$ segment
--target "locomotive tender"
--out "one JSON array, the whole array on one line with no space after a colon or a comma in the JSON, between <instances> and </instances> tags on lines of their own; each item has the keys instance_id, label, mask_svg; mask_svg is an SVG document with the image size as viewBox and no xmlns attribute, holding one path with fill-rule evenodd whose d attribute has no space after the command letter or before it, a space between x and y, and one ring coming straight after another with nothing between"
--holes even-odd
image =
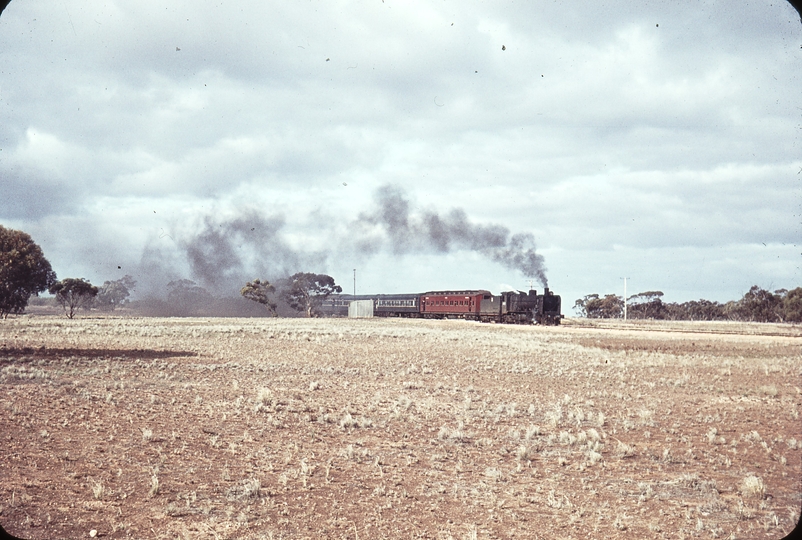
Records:
<instances>
[{"instance_id":1,"label":"locomotive tender","mask_svg":"<svg viewBox=\"0 0 802 540\"><path fill-rule=\"evenodd\" d=\"M382 317L400 317L441 319L446 318L460 318L485 322L529 324L559 325L561 318L561 297L546 288L541 296L534 289L528 292L516 291L503 292L499 295L493 295L487 290L438 291L409 294L374 295L332 295L323 301L317 312L325 316L347 316L349 304L353 301L369 300L373 302L373 316Z\"/></svg>"}]
</instances>

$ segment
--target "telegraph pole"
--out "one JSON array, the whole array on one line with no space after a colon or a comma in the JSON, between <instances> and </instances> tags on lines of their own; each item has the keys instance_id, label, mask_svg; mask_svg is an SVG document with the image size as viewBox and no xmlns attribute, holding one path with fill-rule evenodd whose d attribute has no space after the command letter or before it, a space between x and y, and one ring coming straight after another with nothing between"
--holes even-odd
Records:
<instances>
[{"instance_id":1,"label":"telegraph pole","mask_svg":"<svg viewBox=\"0 0 802 540\"><path fill-rule=\"evenodd\" d=\"M624 280L624 319L626 322L627 318L627 281L628 277L619 278Z\"/></svg>"},{"instance_id":2,"label":"telegraph pole","mask_svg":"<svg viewBox=\"0 0 802 540\"><path fill-rule=\"evenodd\" d=\"M356 296L356 269L353 269L353 295Z\"/></svg>"}]
</instances>

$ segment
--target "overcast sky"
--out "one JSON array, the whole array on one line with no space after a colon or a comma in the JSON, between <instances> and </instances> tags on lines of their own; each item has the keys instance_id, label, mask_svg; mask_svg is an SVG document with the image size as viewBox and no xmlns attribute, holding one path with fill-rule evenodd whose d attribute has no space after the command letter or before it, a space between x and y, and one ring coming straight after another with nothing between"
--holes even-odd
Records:
<instances>
[{"instance_id":1,"label":"overcast sky","mask_svg":"<svg viewBox=\"0 0 802 540\"><path fill-rule=\"evenodd\" d=\"M274 278L301 270L329 273L350 292L356 267L358 293L411 292L449 288L526 289L541 269L569 315L575 299L590 293L623 293L623 277L628 277L628 293L661 289L668 301L737 299L754 284L773 289L802 286L802 27L798 13L784 1L620 2L331 1L270 2L13 0L0 17L0 224L28 232L42 247L59 277L84 277L97 284L131 274L140 284L139 293L160 292L169 279L190 278L218 293L237 291L248 278Z\"/></svg>"}]
</instances>

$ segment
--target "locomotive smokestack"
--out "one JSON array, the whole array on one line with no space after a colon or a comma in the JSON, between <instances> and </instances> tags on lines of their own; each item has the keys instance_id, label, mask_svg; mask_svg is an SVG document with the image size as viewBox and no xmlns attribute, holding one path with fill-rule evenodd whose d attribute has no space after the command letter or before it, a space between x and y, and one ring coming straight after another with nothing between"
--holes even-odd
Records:
<instances>
[{"instance_id":1,"label":"locomotive smokestack","mask_svg":"<svg viewBox=\"0 0 802 540\"><path fill-rule=\"evenodd\" d=\"M544 289L544 296L548 296L550 293L549 289L550 288L546 287Z\"/></svg>"}]
</instances>

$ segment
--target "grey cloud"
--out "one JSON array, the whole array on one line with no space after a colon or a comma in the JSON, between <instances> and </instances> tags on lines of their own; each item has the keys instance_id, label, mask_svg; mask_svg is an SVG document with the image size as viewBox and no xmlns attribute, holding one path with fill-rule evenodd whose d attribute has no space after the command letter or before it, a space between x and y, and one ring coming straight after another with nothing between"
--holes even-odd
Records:
<instances>
[{"instance_id":1,"label":"grey cloud","mask_svg":"<svg viewBox=\"0 0 802 540\"><path fill-rule=\"evenodd\" d=\"M30 219L37 220L55 214L70 214L76 211L80 206L80 202L84 195L80 190L76 190L65 184L54 182L50 179L44 178L41 172L28 170L0 170L0 216L9 219Z\"/></svg>"}]
</instances>

